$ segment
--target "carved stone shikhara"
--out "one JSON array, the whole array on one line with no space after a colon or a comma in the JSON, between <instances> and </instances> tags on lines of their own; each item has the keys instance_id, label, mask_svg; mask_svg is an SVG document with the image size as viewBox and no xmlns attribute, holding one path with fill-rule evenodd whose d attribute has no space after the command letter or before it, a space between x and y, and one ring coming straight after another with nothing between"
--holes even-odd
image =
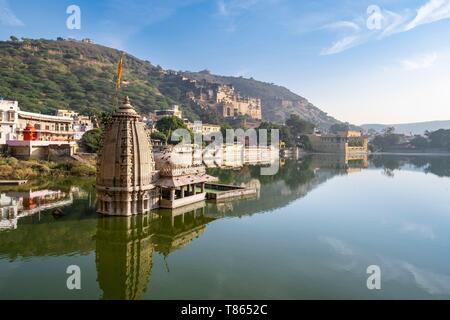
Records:
<instances>
[{"instance_id":1,"label":"carved stone shikhara","mask_svg":"<svg viewBox=\"0 0 450 320\"><path fill-rule=\"evenodd\" d=\"M97 180L96 184L98 201L97 212L108 215L122 215L126 216L145 213L158 206L159 200L159 194L158 189L153 183L157 176L152 151L152 146L144 125L139 115L130 103L127 96L118 110L112 117L112 121L105 133L102 146L98 156L97 167Z\"/></svg>"}]
</instances>

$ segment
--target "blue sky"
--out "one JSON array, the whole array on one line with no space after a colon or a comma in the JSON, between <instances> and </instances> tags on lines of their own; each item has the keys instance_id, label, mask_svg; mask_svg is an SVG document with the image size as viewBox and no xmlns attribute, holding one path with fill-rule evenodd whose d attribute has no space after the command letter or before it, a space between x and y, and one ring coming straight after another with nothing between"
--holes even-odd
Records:
<instances>
[{"instance_id":1,"label":"blue sky","mask_svg":"<svg viewBox=\"0 0 450 320\"><path fill-rule=\"evenodd\" d=\"M316 1L280 0L85 0L58 1L26 0L0 0L0 39L6 39L10 36L41 38L72 37L77 38L90 37L98 43L124 50L165 68L196 71L206 69L218 74L249 77L282 85L303 96L322 109L337 118L357 124L368 123L394 123L450 119L450 0L366 0ZM69 5L78 5L81 10L81 30L70 30L65 26L68 15L65 11Z\"/></svg>"}]
</instances>

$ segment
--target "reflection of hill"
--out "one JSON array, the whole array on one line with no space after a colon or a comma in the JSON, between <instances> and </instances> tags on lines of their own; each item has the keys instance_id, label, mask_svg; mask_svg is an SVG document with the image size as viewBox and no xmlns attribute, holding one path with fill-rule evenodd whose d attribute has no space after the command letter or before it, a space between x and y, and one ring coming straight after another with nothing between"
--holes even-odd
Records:
<instances>
[{"instance_id":1,"label":"reflection of hill","mask_svg":"<svg viewBox=\"0 0 450 320\"><path fill-rule=\"evenodd\" d=\"M407 169L409 164L413 166L410 169L422 170L426 173L431 173L440 177L450 177L450 156L440 155L436 155L432 156L428 155L396 155L385 154L381 155L375 155L371 157L371 167L377 168L381 168L392 173L393 171L401 169Z\"/></svg>"}]
</instances>

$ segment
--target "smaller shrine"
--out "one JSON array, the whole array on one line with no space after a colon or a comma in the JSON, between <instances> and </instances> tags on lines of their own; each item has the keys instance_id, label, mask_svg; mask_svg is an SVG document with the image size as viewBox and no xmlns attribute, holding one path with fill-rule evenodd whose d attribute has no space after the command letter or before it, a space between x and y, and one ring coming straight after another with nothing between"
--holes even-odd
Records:
<instances>
[{"instance_id":1,"label":"smaller shrine","mask_svg":"<svg viewBox=\"0 0 450 320\"><path fill-rule=\"evenodd\" d=\"M205 184L216 181L218 179L205 173L206 169L204 165L192 163L193 156L190 148L185 148L182 146L172 146L162 152L155 157L156 168L159 172L159 178L154 184L160 188L160 207L173 209L193 203L205 200L206 198Z\"/></svg>"}]
</instances>

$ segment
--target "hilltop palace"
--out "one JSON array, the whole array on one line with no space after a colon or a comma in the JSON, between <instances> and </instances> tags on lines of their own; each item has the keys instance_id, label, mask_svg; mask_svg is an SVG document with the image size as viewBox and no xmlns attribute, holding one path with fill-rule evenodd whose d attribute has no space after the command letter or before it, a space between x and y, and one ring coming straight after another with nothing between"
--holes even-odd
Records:
<instances>
[{"instance_id":1,"label":"hilltop palace","mask_svg":"<svg viewBox=\"0 0 450 320\"><path fill-rule=\"evenodd\" d=\"M105 138L97 160L97 179L96 183L98 212L107 215L123 215L127 216L146 213L155 208L175 208L201 201L206 199L205 184L214 180L212 176L206 175L206 169L202 164L195 165L184 159L191 157L191 153L186 154L187 157L169 150L161 154L155 163L151 143L141 118L130 103L127 96L116 113L112 117L111 123L105 133Z\"/></svg>"}]
</instances>

